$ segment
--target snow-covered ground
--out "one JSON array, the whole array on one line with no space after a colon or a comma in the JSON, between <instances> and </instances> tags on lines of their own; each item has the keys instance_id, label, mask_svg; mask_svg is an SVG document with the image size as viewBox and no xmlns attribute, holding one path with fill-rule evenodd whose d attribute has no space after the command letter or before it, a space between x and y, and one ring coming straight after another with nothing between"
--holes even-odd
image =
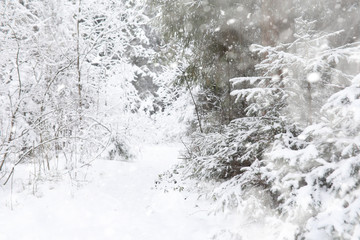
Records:
<instances>
[{"instance_id":1,"label":"snow-covered ground","mask_svg":"<svg viewBox=\"0 0 360 240\"><path fill-rule=\"evenodd\" d=\"M24 186L21 192L18 187L11 195L10 187L3 187L0 191L1 195L0 218L0 240L37 240L64 239L68 240L87 239L153 240L169 239L174 240L195 240L208 239L222 228L226 222L217 216L208 215L206 209L202 209L199 202L195 202L195 197L185 193L175 192L164 193L163 191L154 189L154 182L159 174L177 161L179 146L169 145L151 145L143 148L139 158L132 162L126 162L102 160L95 161L88 170L85 182L79 187L66 176L58 182L41 183L34 195L30 186Z\"/></svg>"},{"instance_id":2,"label":"snow-covered ground","mask_svg":"<svg viewBox=\"0 0 360 240\"><path fill-rule=\"evenodd\" d=\"M154 188L154 182L162 172L178 161L179 145L148 145L141 148L141 153L137 159L132 162L101 160L95 161L90 168L84 171L77 181L71 180L69 176L65 175L57 181L47 181L37 184L36 188L20 179L14 178L12 195L10 184L0 188L0 240L107 240L203 240L276 239L273 234L278 234L262 223L247 222L240 215L209 214L209 202L198 200L195 193L173 191L165 192ZM79 181L83 177L86 181Z\"/></svg>"}]
</instances>

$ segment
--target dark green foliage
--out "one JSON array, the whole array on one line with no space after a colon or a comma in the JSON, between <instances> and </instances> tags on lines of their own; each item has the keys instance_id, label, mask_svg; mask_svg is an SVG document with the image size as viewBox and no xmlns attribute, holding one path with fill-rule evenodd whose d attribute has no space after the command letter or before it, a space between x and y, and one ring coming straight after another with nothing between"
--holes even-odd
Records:
<instances>
[{"instance_id":1,"label":"dark green foliage","mask_svg":"<svg viewBox=\"0 0 360 240\"><path fill-rule=\"evenodd\" d=\"M115 160L128 161L132 159L133 157L129 151L129 147L125 141L125 140L120 137L124 137L123 136L115 135L117 136L112 137L108 152L109 158L111 160Z\"/></svg>"},{"instance_id":2,"label":"dark green foliage","mask_svg":"<svg viewBox=\"0 0 360 240\"><path fill-rule=\"evenodd\" d=\"M187 175L194 178L204 180L228 180L236 176L240 175L245 171L254 163L262 160L264 152L274 140L275 136L284 131L284 124L278 120L273 118L259 117L248 117L238 119L233 121L225 128L223 133L197 134L188 148L189 151L184 155Z\"/></svg>"}]
</instances>

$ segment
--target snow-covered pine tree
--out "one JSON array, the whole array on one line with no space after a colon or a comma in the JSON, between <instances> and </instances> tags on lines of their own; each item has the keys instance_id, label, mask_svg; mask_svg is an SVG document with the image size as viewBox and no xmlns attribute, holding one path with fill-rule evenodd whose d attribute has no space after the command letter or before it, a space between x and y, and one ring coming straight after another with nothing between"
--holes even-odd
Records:
<instances>
[{"instance_id":1,"label":"snow-covered pine tree","mask_svg":"<svg viewBox=\"0 0 360 240\"><path fill-rule=\"evenodd\" d=\"M332 239L336 237L342 239L351 239L358 238L360 234L357 228L359 221L359 168L360 146L359 133L360 129L359 122L360 76L358 75L352 82L350 86L332 95L321 109L322 118L318 123L309 126L297 137L287 133L280 136L263 162L264 166L260 168L261 173L270 186L270 190L273 194L278 195L278 210L286 221L296 223L299 227L299 236L309 239Z\"/></svg>"},{"instance_id":2,"label":"snow-covered pine tree","mask_svg":"<svg viewBox=\"0 0 360 240\"><path fill-rule=\"evenodd\" d=\"M298 17L295 21L295 41L288 43L282 43L274 47L270 46L252 45L250 48L264 58L261 63L256 65L257 70L261 72L266 76L278 76L281 80L283 87L287 91L289 96L287 102L287 112L291 119L305 126L312 123L318 117L319 111L322 105L331 94L345 87L350 81L352 76L341 70L341 61L345 61L350 56L354 54L354 51L358 51L358 43L350 43L345 45L335 46L336 42L342 35L344 31L339 31L327 33L315 30L316 21L309 21Z\"/></svg>"},{"instance_id":3,"label":"snow-covered pine tree","mask_svg":"<svg viewBox=\"0 0 360 240\"><path fill-rule=\"evenodd\" d=\"M350 203L357 204L356 197L358 185L358 135L357 113L359 93L358 89L358 76L353 81L350 75L341 69L341 61L350 61L353 56L360 53L360 43L356 42L331 48L330 38L341 34L341 32L329 33L323 33L312 30L313 23L298 19L301 29L306 29L293 43L270 47L253 46L255 50L265 55L265 60L257 67L269 75L279 72L284 84L284 88L289 94L287 105L283 114L290 123L300 123L304 130L295 134L292 129L287 127L285 132L275 136L276 141L267 152L259 170L261 177L270 187L271 196L276 196L277 209L287 222L292 222L298 226L299 236L308 239L332 239L336 237L343 239L350 239L352 234L357 234L355 229L357 212L356 207L349 207ZM335 213L342 216L340 221L328 221ZM336 204L336 212L333 211Z\"/></svg>"},{"instance_id":4,"label":"snow-covered pine tree","mask_svg":"<svg viewBox=\"0 0 360 240\"><path fill-rule=\"evenodd\" d=\"M245 112L246 116L234 120L219 133L198 134L187 147L188 151L184 155L184 161L178 168L182 170L183 177L194 179L200 187L203 182L214 182L216 187L210 194L216 201L216 210L236 208L240 211L244 211L246 204L248 211L252 205L251 211L258 211L258 213L264 210L261 206L272 205L277 202L273 199L274 195L268 191L269 187L260 174L260 164L264 157L264 154L275 140L276 136L282 133L285 133L288 126L284 118L281 117L281 113L286 105L287 94L279 77L242 77L229 80L234 84L234 87L239 89L233 91L232 95L246 104ZM296 132L296 126L291 130ZM256 205L259 209L255 209Z\"/></svg>"}]
</instances>

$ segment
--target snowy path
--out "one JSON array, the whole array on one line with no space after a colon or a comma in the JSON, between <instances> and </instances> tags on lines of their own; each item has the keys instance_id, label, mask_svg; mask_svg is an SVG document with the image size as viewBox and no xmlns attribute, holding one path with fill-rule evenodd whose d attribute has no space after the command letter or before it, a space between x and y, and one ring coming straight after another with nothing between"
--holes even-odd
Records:
<instances>
[{"instance_id":1,"label":"snowy path","mask_svg":"<svg viewBox=\"0 0 360 240\"><path fill-rule=\"evenodd\" d=\"M145 147L142 151L142 156L134 162L129 163L123 162L100 160L96 162L89 172L88 178L91 182L76 190L72 189L68 183L55 184L54 188L50 185L46 187L41 197L36 197L32 195L13 194L13 202L19 202L12 212L9 207L0 206L0 240L49 240L58 239L75 240L108 239L131 240L197 240L208 239L222 228L225 223L222 218L207 215L205 209L198 207L191 196L185 200L185 193L173 192L164 194L160 191L152 189L157 175L176 162L179 148L175 146L156 145ZM4 198L0 204L4 205ZM7 194L5 198L10 198Z\"/></svg>"}]
</instances>

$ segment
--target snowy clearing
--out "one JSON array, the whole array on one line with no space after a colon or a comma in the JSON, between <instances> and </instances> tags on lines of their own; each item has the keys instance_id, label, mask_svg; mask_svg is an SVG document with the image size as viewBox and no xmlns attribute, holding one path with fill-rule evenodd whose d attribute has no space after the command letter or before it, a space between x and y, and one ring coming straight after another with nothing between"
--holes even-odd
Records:
<instances>
[{"instance_id":1,"label":"snowy clearing","mask_svg":"<svg viewBox=\"0 0 360 240\"><path fill-rule=\"evenodd\" d=\"M158 239L195 239L209 239L215 234L223 230L228 223L237 223L230 218L226 218L219 216L208 215L205 201L202 206L196 199L196 194L191 195L187 193L173 192L163 193L162 191L153 189L154 183L159 173L165 170L177 161L179 146L173 145L151 145L143 148L140 158L133 162L126 162L102 160L98 160L88 169L87 182L77 189L74 183L65 178L58 182L43 182L35 194L31 194L31 186L26 186L22 192L16 190L11 197L10 184L0 190L2 196L0 208L0 235L2 240L32 240L65 239L69 240L84 239L122 239L127 240ZM11 200L13 205L13 210L11 210Z\"/></svg>"}]
</instances>

